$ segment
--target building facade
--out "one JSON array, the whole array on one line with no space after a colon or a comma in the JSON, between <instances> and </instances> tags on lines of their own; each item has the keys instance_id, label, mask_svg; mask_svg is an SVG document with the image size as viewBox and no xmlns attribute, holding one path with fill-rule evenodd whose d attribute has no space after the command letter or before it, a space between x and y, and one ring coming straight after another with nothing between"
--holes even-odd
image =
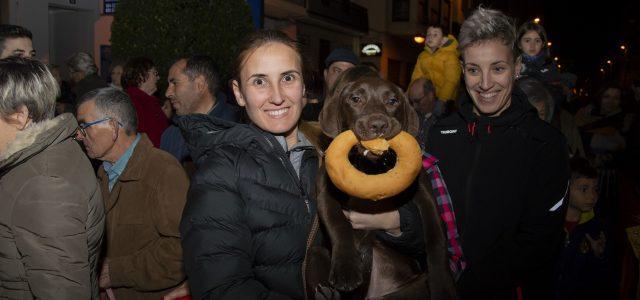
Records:
<instances>
[{"instance_id":1,"label":"building facade","mask_svg":"<svg viewBox=\"0 0 640 300\"><path fill-rule=\"evenodd\" d=\"M456 34L464 18L463 13L471 5L471 1L452 0L305 0L264 0L264 27L283 30L301 43L310 68L315 76L320 76L324 67L323 61L333 48L344 47L352 49L360 58L362 62L376 67L384 77L404 88L408 86L411 73L417 57L425 45L415 43L412 38L418 34L424 35L427 24L434 22L441 24Z\"/></svg>"},{"instance_id":2,"label":"building facade","mask_svg":"<svg viewBox=\"0 0 640 300\"><path fill-rule=\"evenodd\" d=\"M93 54L96 59L96 63L100 66L99 47L95 47L97 42L102 42L103 35L110 30L110 24L105 33L105 28L95 28L102 16L103 1L57 0L0 0L0 22L19 25L28 28L33 34L33 42L37 58L47 63L64 65L66 61L73 53L81 51ZM61 68L62 74L66 77L66 68Z\"/></svg>"}]
</instances>

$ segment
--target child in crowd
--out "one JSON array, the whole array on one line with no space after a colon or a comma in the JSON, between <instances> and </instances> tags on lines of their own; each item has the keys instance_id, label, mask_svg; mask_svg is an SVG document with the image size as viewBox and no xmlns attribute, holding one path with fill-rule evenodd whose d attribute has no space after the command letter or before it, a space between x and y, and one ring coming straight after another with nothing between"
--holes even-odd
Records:
<instances>
[{"instance_id":1,"label":"child in crowd","mask_svg":"<svg viewBox=\"0 0 640 300\"><path fill-rule=\"evenodd\" d=\"M556 268L556 299L607 299L612 296L612 282L610 264L610 243L607 239L603 225L594 213L593 208L598 198L598 176L596 171L584 158L576 157L571 162L571 176L568 194L569 200L565 225L566 239Z\"/></svg>"}]
</instances>

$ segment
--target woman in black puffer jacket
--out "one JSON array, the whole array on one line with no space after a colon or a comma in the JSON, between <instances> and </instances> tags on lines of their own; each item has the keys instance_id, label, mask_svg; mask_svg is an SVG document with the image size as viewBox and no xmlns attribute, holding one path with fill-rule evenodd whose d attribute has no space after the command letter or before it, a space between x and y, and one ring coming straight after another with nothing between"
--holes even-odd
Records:
<instances>
[{"instance_id":1,"label":"woman in black puffer jacket","mask_svg":"<svg viewBox=\"0 0 640 300\"><path fill-rule=\"evenodd\" d=\"M245 108L252 125L239 125L202 115L186 117L180 123L197 169L192 180L180 228L183 241L185 269L194 299L298 299L303 297L301 267L305 255L307 238L315 212L316 206L311 196L318 167L318 154L316 148L309 140L313 135L300 129L298 123L303 106L304 85L302 75L302 60L295 44L282 33L261 30L247 41L238 58L238 74L234 75L233 87L238 103Z\"/></svg>"},{"instance_id":2,"label":"woman in black puffer jacket","mask_svg":"<svg viewBox=\"0 0 640 300\"><path fill-rule=\"evenodd\" d=\"M251 125L235 124L204 115L187 116L179 122L197 169L192 179L189 193L180 228L182 239L185 270L194 299L300 299L304 297L302 267L306 251L312 243L319 242L319 237L314 239L309 236L313 219L316 215L315 178L319 165L318 143L312 142L320 137L319 128L298 122L304 105L304 87L302 75L302 59L296 44L282 33L275 31L257 31L246 41L238 56L236 72L232 85L237 102L246 109ZM412 253L417 249L425 249L416 205L405 205L399 209L392 222L402 230L400 237L385 234L386 228L371 227L380 230L378 238L402 252Z\"/></svg>"},{"instance_id":3,"label":"woman in black puffer jacket","mask_svg":"<svg viewBox=\"0 0 640 300\"><path fill-rule=\"evenodd\" d=\"M180 126L188 133L187 140L198 163L198 169L193 177L181 225L184 253L184 261L194 299L244 299L303 298L301 268L306 249L306 241L316 209L311 196L318 164L318 156L314 147L305 136L312 135L302 130L298 133L299 143L286 153L282 145L283 137L271 134L253 125L235 125L203 115L187 117Z\"/></svg>"}]
</instances>

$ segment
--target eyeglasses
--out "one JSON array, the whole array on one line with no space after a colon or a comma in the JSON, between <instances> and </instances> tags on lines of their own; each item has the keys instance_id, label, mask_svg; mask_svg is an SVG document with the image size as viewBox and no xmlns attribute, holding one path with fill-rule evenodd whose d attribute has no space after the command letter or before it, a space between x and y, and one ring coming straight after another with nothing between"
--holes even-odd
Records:
<instances>
[{"instance_id":1,"label":"eyeglasses","mask_svg":"<svg viewBox=\"0 0 640 300\"><path fill-rule=\"evenodd\" d=\"M107 117L102 119L87 123L80 123L77 129L77 131L81 133L82 137L86 137L87 136L86 129L90 127L104 122L110 120L114 119L110 117ZM118 121L117 124L120 126L124 126Z\"/></svg>"}]
</instances>

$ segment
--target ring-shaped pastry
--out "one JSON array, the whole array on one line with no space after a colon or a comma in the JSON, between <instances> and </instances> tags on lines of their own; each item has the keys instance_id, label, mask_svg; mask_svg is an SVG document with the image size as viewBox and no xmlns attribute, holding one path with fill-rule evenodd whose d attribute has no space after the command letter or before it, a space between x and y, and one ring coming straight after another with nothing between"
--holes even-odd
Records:
<instances>
[{"instance_id":1,"label":"ring-shaped pastry","mask_svg":"<svg viewBox=\"0 0 640 300\"><path fill-rule=\"evenodd\" d=\"M389 141L389 147L395 151L397 157L395 167L384 173L371 175L360 171L351 164L348 157L350 150L359 142L353 131L349 130L343 132L334 138L325 153L325 167L331 180L337 188L349 195L354 197L376 201L394 196L408 188L418 175L422 166L422 155L420 147L415 138L408 133L403 131L398 134Z\"/></svg>"}]
</instances>

